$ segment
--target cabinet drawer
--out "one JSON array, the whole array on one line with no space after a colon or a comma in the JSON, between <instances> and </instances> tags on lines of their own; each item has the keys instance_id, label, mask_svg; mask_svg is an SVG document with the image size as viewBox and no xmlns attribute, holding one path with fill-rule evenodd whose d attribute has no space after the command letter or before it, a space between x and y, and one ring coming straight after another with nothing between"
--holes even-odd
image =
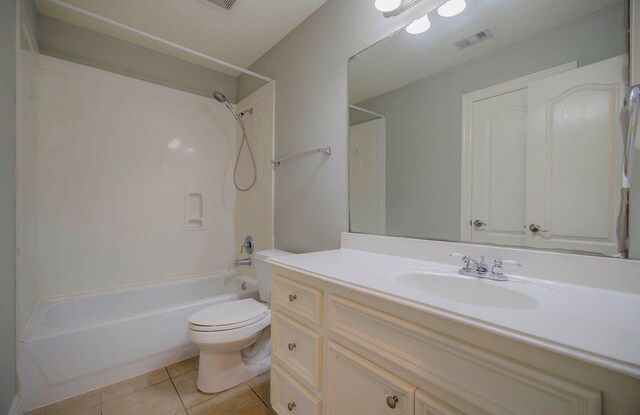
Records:
<instances>
[{"instance_id":1,"label":"cabinet drawer","mask_svg":"<svg viewBox=\"0 0 640 415\"><path fill-rule=\"evenodd\" d=\"M336 415L366 415L370 414L383 415L414 415L414 397L416 388L401 379L341 346L335 343L329 342L327 394L327 414Z\"/></svg>"},{"instance_id":2,"label":"cabinet drawer","mask_svg":"<svg viewBox=\"0 0 640 415\"><path fill-rule=\"evenodd\" d=\"M514 408L520 408L518 412L532 415L555 414L588 415L600 413L600 393L531 367L498 354L452 338L419 325L337 296L330 296L328 323L330 332L375 355L383 361L393 363L400 373L410 373L428 381L476 409L471 413L512 414ZM466 407L456 402L455 407Z\"/></svg>"},{"instance_id":3,"label":"cabinet drawer","mask_svg":"<svg viewBox=\"0 0 640 415\"><path fill-rule=\"evenodd\" d=\"M279 275L274 276L272 291L272 301L282 307L286 313L303 321L316 325L322 324L322 291L318 289L293 281Z\"/></svg>"},{"instance_id":4,"label":"cabinet drawer","mask_svg":"<svg viewBox=\"0 0 640 415\"><path fill-rule=\"evenodd\" d=\"M318 390L321 382L322 342L322 336L290 318L285 317L280 313L274 313L272 320L272 330L273 354L296 376L314 390Z\"/></svg>"},{"instance_id":5,"label":"cabinet drawer","mask_svg":"<svg viewBox=\"0 0 640 415\"><path fill-rule=\"evenodd\" d=\"M319 398L313 395L286 373L286 371L278 365L274 363L271 370L271 404L274 410L280 415L294 414L305 415L321 415L321 402Z\"/></svg>"}]
</instances>

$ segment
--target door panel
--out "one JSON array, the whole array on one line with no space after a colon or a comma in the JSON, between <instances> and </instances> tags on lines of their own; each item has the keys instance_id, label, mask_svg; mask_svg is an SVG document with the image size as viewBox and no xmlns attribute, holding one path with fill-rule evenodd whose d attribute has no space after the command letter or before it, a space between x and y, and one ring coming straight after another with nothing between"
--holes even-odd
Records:
<instances>
[{"instance_id":1,"label":"door panel","mask_svg":"<svg viewBox=\"0 0 640 415\"><path fill-rule=\"evenodd\" d=\"M538 225L542 231L534 232L527 229L527 245L544 248L576 249L611 254L617 254L616 222L620 200L622 146L623 142L619 119L623 96L623 86L621 77L622 57L617 57L529 84L528 111L526 223Z\"/></svg>"},{"instance_id":2,"label":"door panel","mask_svg":"<svg viewBox=\"0 0 640 415\"><path fill-rule=\"evenodd\" d=\"M484 242L513 245L523 245L525 241L524 225L526 169L525 165L527 108L527 92L525 88L473 103L472 136L472 221L479 220L485 224L481 226L475 226L471 223L471 242Z\"/></svg>"}]
</instances>

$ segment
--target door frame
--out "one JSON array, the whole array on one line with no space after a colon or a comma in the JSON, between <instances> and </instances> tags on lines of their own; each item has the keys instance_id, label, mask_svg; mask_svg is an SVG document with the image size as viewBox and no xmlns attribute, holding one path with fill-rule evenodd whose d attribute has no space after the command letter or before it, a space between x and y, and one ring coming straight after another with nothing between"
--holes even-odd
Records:
<instances>
[{"instance_id":1,"label":"door frame","mask_svg":"<svg viewBox=\"0 0 640 415\"><path fill-rule=\"evenodd\" d=\"M377 144L378 148L378 175L377 179L378 187L378 216L377 220L378 232L380 234L386 234L386 118L381 115L378 118L348 127L349 129L364 124L377 124L378 132L378 140ZM351 229L351 209L350 192L349 195L349 226ZM348 170L349 181L350 183L350 170Z\"/></svg>"},{"instance_id":2,"label":"door frame","mask_svg":"<svg viewBox=\"0 0 640 415\"><path fill-rule=\"evenodd\" d=\"M471 228L470 224L472 209L472 160L473 142L472 131L473 109L473 103L526 88L531 82L578 68L577 61L567 63L518 78L462 95L462 131L461 154L461 198L460 221L460 241L471 241Z\"/></svg>"}]
</instances>

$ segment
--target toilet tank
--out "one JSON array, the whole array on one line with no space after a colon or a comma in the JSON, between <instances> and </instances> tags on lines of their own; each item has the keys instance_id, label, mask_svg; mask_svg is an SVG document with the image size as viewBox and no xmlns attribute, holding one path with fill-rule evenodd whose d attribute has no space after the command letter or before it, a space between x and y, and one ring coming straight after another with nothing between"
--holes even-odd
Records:
<instances>
[{"instance_id":1,"label":"toilet tank","mask_svg":"<svg viewBox=\"0 0 640 415\"><path fill-rule=\"evenodd\" d=\"M265 302L270 303L271 301L271 282L272 280L271 265L265 262L267 258L288 255L292 255L292 253L275 249L258 251L254 255L255 266L259 288L260 299Z\"/></svg>"}]
</instances>

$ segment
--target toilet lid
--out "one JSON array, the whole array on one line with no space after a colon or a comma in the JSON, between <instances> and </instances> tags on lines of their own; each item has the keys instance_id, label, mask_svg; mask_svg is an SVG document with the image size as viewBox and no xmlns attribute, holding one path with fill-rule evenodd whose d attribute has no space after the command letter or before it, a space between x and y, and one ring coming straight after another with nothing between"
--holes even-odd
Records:
<instances>
[{"instance_id":1,"label":"toilet lid","mask_svg":"<svg viewBox=\"0 0 640 415\"><path fill-rule=\"evenodd\" d=\"M253 299L244 299L216 304L199 311L190 316L188 320L191 326L206 327L215 327L221 330L236 328L245 326L261 319L266 315L268 309L265 305L258 302Z\"/></svg>"}]
</instances>

